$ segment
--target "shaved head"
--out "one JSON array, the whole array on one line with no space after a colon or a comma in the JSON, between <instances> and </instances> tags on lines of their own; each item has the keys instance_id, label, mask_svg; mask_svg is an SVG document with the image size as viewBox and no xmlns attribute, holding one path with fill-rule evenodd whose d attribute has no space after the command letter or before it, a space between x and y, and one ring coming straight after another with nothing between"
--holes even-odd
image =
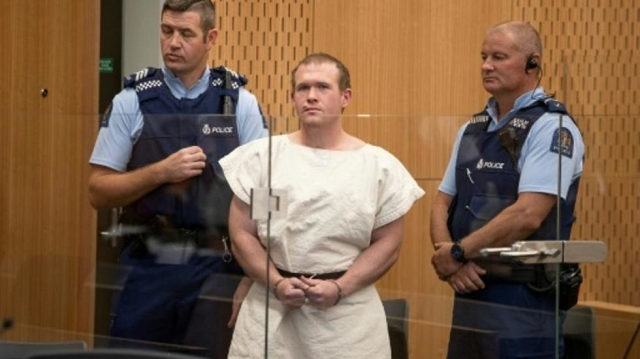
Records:
<instances>
[{"instance_id":1,"label":"shaved head","mask_svg":"<svg viewBox=\"0 0 640 359\"><path fill-rule=\"evenodd\" d=\"M487 31L487 35L498 32L508 34L512 37L514 47L527 58L536 53L542 58L542 51L543 51L541 39L538 32L534 27L527 23L519 21L508 21L496 25Z\"/></svg>"}]
</instances>

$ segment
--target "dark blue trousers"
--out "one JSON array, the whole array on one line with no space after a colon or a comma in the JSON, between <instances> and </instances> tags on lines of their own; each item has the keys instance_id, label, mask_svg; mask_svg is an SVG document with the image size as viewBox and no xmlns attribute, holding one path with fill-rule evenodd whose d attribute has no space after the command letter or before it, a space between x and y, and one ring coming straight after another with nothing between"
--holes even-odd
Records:
<instances>
[{"instance_id":1,"label":"dark blue trousers","mask_svg":"<svg viewBox=\"0 0 640 359\"><path fill-rule=\"evenodd\" d=\"M513 358L554 359L556 334L555 323L555 301L552 295L534 292L523 284L509 283L489 283L485 289L468 295L456 295L454 303L453 322L448 351L448 359L509 359ZM559 335L560 345L560 358L563 353L562 335Z\"/></svg>"},{"instance_id":2,"label":"dark blue trousers","mask_svg":"<svg viewBox=\"0 0 640 359\"><path fill-rule=\"evenodd\" d=\"M119 263L121 267L123 291L114 299L112 311L111 347L140 348L185 353L211 358L227 358L232 332L227 326L231 313L232 298L242 273L236 262L225 263L220 256L210 252L198 251L188 256L183 263L175 264L162 263L157 256L148 252L131 254L133 245L129 245L121 255Z\"/></svg>"}]
</instances>

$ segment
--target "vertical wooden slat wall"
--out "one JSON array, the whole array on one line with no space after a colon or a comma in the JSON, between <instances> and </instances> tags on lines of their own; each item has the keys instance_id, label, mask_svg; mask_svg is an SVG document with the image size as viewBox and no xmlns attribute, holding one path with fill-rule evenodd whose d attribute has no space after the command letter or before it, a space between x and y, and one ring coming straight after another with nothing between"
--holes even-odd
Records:
<instances>
[{"instance_id":1,"label":"vertical wooden slat wall","mask_svg":"<svg viewBox=\"0 0 640 359\"><path fill-rule=\"evenodd\" d=\"M565 102L583 131L587 151L573 238L603 240L610 246L610 254L605 264L583 266L585 278L581 299L640 306L640 242L636 238L640 230L638 210L640 206L640 127L638 123L640 86L640 3L630 0L563 0L559 1L529 0L398 1L366 0L312 0L272 1L246 0L217 2L221 32L220 45L213 50L212 58L246 75L250 80L249 88L257 95L265 113L277 119L275 133L293 130L298 126L289 103L290 71L303 56L311 52L324 51L339 57L351 70L355 98L346 113L346 127L352 133L372 143L385 147L401 159L428 194L407 215L403 249L399 263L377 284L384 296L404 296L410 299L411 313L410 342L412 358L442 358L446 352L451 310L451 289L436 278L429 262L432 251L429 236L430 205L447 163L456 130L469 116L482 108L487 97L480 84L480 48L485 31L493 24L511 19L528 21L539 29L545 45L543 86Z\"/></svg>"},{"instance_id":2,"label":"vertical wooden slat wall","mask_svg":"<svg viewBox=\"0 0 640 359\"><path fill-rule=\"evenodd\" d=\"M640 124L638 118L640 111L640 2L629 0L566 0L558 2L535 0L519 0L514 3L514 16L530 22L540 30L547 49L545 71L550 70L546 82L567 104L582 130L587 150L577 214L578 219L574 238L603 240L609 245L609 258L604 264L583 266L586 278L580 299L640 306L640 242L637 237L640 230Z\"/></svg>"},{"instance_id":3,"label":"vertical wooden slat wall","mask_svg":"<svg viewBox=\"0 0 640 359\"><path fill-rule=\"evenodd\" d=\"M220 33L217 44L211 52L212 66L226 66L247 77L249 81L248 88L257 96L264 114L274 119L273 133L282 133L297 126L297 121L292 116L293 112L290 102L290 73L298 60L309 54L312 47L313 0L286 0L264 1L249 0L251 1L216 1L217 23Z\"/></svg>"}]
</instances>

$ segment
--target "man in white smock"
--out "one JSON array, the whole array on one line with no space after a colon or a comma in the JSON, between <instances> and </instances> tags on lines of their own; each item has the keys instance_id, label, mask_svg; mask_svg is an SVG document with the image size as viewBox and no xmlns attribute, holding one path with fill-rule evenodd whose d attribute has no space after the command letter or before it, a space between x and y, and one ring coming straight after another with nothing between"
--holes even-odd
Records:
<instances>
[{"instance_id":1,"label":"man in white smock","mask_svg":"<svg viewBox=\"0 0 640 359\"><path fill-rule=\"evenodd\" d=\"M383 149L366 143L344 132L342 113L351 100L352 94L348 69L330 54L309 54L292 72L292 102L300 121L300 130L287 135L275 136L272 140L271 187L287 191L288 206L285 218L271 220L271 259L267 284L266 253L267 221L250 220L250 195L252 188L268 188L268 140L259 140L237 149L219 162L234 193L229 221L233 252L241 265L254 282L244 281L250 288L240 311L233 338L229 358L264 358L265 290L270 292L268 334L268 358L318 358L389 359L391 355L385 313L379 296L373 284L394 264L399 255L403 230L403 217L424 193L399 160Z\"/></svg>"}]
</instances>

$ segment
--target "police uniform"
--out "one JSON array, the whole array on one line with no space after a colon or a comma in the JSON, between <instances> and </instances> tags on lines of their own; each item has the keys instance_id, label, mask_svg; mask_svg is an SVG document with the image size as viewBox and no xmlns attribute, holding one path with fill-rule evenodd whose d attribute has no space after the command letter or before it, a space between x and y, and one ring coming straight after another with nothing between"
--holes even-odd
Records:
<instances>
[{"instance_id":1,"label":"police uniform","mask_svg":"<svg viewBox=\"0 0 640 359\"><path fill-rule=\"evenodd\" d=\"M128 268L123 290L114 306L111 334L114 338L136 339L117 341L118 346L145 346L140 341L186 345L197 349L189 353L225 359L232 332L225 329L230 316L230 303L226 302L195 307L198 313L193 313L195 304L203 288L217 297L231 299L236 285L229 275L241 275L242 271L235 261L228 262L228 249L226 224L231 193L217 161L240 145L266 135L266 125L256 98L242 87L247 80L224 68L206 69L200 80L189 89L166 67L145 69L125 79L125 89L115 97L104 116L90 163L123 172L137 169L159 161L183 148L196 145L202 148L208 159L202 175L188 179L188 185L163 184L124 209L123 222L142 230L141 234L128 238L119 261L122 268ZM226 105L236 111L221 116Z\"/></svg>"},{"instance_id":2,"label":"police uniform","mask_svg":"<svg viewBox=\"0 0 640 359\"><path fill-rule=\"evenodd\" d=\"M501 120L497 121L497 103L491 98L484 112L476 115L460 129L450 162L439 190L453 197L448 220L448 226L452 239L457 242L484 225L517 200L519 193L528 192L558 194L558 161L561 157L561 237L568 239L575 218L573 214L582 165L584 147L579 130L561 103L545 95L542 88L519 96L512 110ZM539 282L542 271L537 267L504 263L509 266L508 274L489 271L483 278L486 288L469 294L456 294L448 358L553 358L555 349L555 298L552 291L534 291L529 286ZM556 239L556 208L554 207L539 229L528 238L532 239ZM563 118L562 128L558 128L561 114Z\"/></svg>"}]
</instances>

